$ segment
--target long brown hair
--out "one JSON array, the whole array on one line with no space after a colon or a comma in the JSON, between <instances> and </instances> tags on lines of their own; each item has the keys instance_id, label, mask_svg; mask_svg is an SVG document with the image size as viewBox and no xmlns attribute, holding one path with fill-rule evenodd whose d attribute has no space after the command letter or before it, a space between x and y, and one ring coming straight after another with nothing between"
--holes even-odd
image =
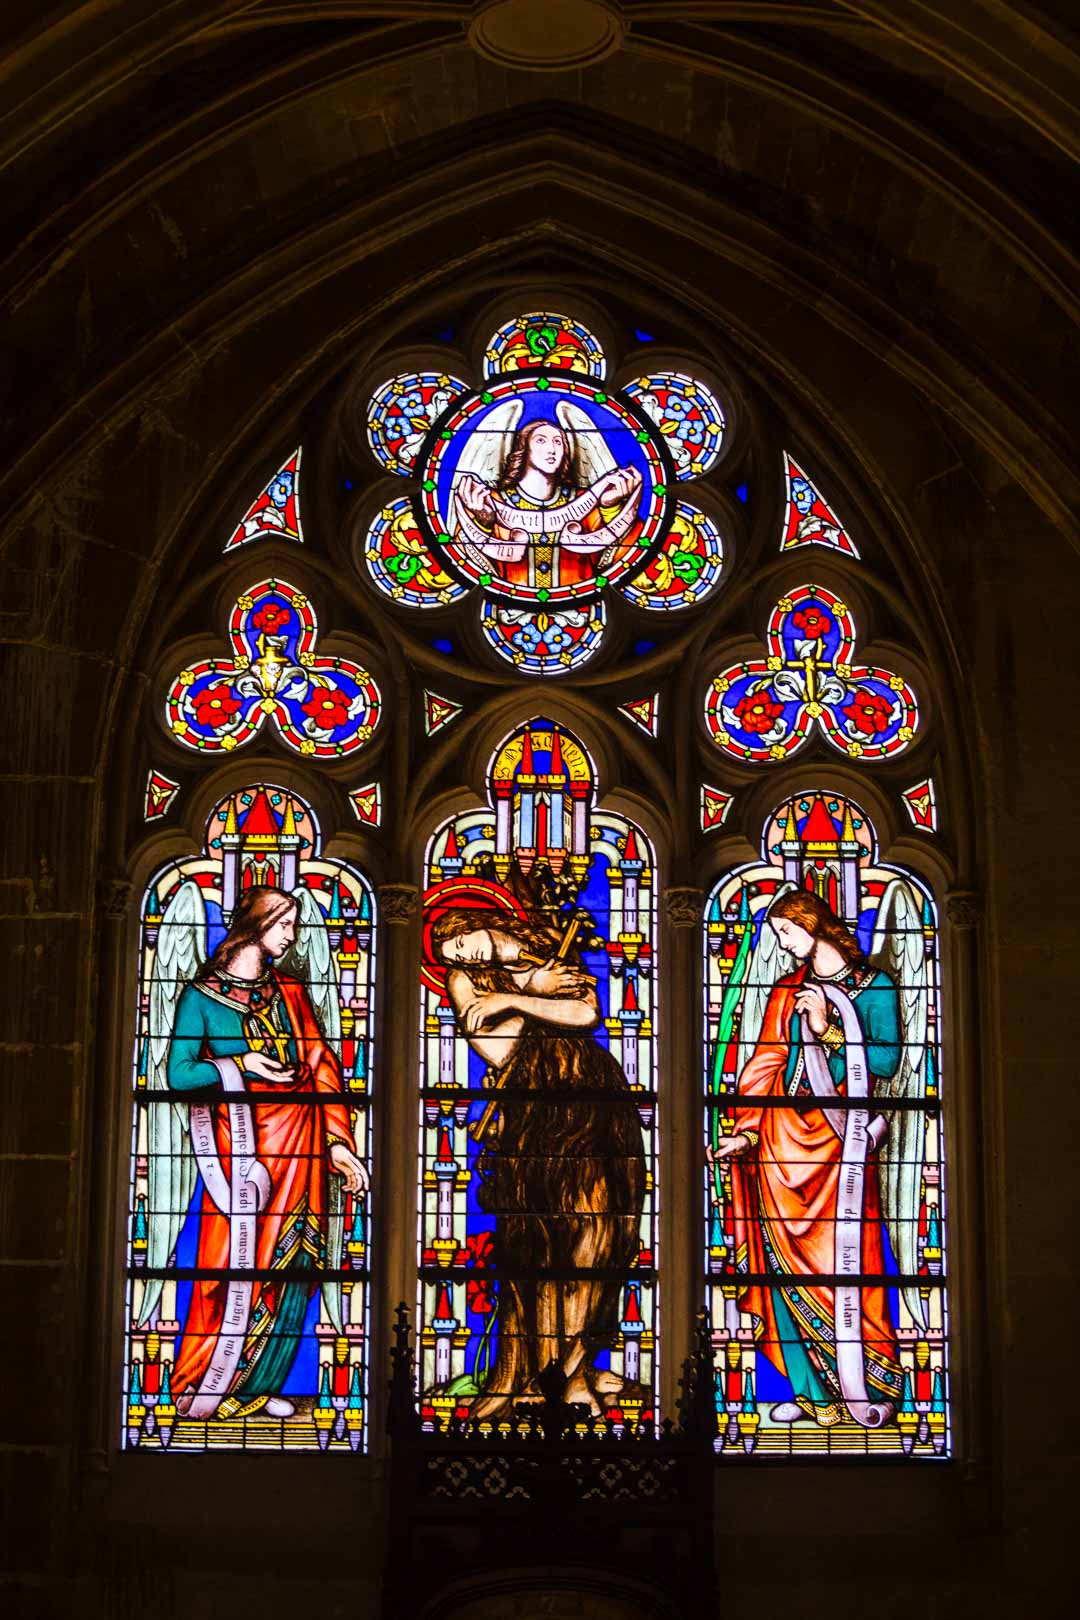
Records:
<instances>
[{"instance_id":1,"label":"long brown hair","mask_svg":"<svg viewBox=\"0 0 1080 1620\"><path fill-rule=\"evenodd\" d=\"M225 936L197 974L197 981L228 974L229 963L239 951L250 945L260 943L267 929L280 919L288 909L297 907L297 902L291 895L265 885L256 885L242 891L238 900ZM263 968L270 962L269 952L263 951Z\"/></svg>"},{"instance_id":2,"label":"long brown hair","mask_svg":"<svg viewBox=\"0 0 1080 1620\"><path fill-rule=\"evenodd\" d=\"M504 933L542 963L554 954L560 939L557 930L523 920L512 912L455 906L444 912L431 924L431 947L443 963L442 946L462 933L495 932ZM493 955L490 962L455 962L454 966L466 972L481 989L504 990L508 987L504 983L507 968ZM498 975L491 983L487 982L487 975Z\"/></svg>"},{"instance_id":3,"label":"long brown hair","mask_svg":"<svg viewBox=\"0 0 1080 1620\"><path fill-rule=\"evenodd\" d=\"M499 489L507 489L516 484L522 475L527 462L529 444L536 431L542 427L551 429L559 433L563 439L564 449L563 459L555 475L555 482L560 485L577 485L576 455L569 432L557 422L544 418L538 418L527 423L515 432L508 457L499 481Z\"/></svg>"},{"instance_id":4,"label":"long brown hair","mask_svg":"<svg viewBox=\"0 0 1080 1620\"><path fill-rule=\"evenodd\" d=\"M782 917L792 921L812 935L815 940L825 941L840 953L849 964L862 963L865 955L854 937L828 904L816 894L809 891L799 890L783 896L769 908L768 919Z\"/></svg>"}]
</instances>

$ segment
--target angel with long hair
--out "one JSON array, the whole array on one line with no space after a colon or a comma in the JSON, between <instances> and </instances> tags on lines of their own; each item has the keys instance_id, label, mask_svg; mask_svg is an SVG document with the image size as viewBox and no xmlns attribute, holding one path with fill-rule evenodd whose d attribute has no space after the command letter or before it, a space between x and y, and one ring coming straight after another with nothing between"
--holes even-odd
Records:
<instances>
[{"instance_id":1,"label":"angel with long hair","mask_svg":"<svg viewBox=\"0 0 1080 1620\"><path fill-rule=\"evenodd\" d=\"M599 431L581 408L566 399L557 405L555 419L535 418L519 426L524 402L517 398L493 409L467 443L455 475L453 502L458 542L473 565L508 582L537 590L587 582L619 562L637 539L643 478L637 466L617 467Z\"/></svg>"},{"instance_id":2,"label":"angel with long hair","mask_svg":"<svg viewBox=\"0 0 1080 1620\"><path fill-rule=\"evenodd\" d=\"M595 982L576 952L559 959L556 930L509 913L453 908L436 917L431 930L433 951L446 970L446 991L466 1040L487 1065L485 1084L499 1099L483 1129L477 1202L495 1220L493 1262L498 1276L499 1337L495 1361L470 1414L477 1419L498 1417L515 1400L537 1398L536 1376L554 1361L567 1378L566 1400L588 1404L595 1414L616 1402L624 1386L619 1375L595 1365L596 1356L615 1342L621 1289L638 1256L646 1177L641 1122L628 1082L615 1058L593 1038L601 1017Z\"/></svg>"},{"instance_id":3,"label":"angel with long hair","mask_svg":"<svg viewBox=\"0 0 1080 1620\"><path fill-rule=\"evenodd\" d=\"M340 1015L328 938L319 904L306 888L293 895L258 885L242 891L223 941L208 955L206 915L200 885L189 879L175 893L162 920L151 992L148 1090L163 1094L148 1107L149 1226L148 1279L139 1312L140 1325L153 1320L163 1286L152 1270L175 1264L176 1247L201 1174L195 1268L190 1300L177 1349L172 1385L179 1413L198 1420L265 1414L283 1420L296 1408L281 1392L298 1352L307 1309L321 1270L340 1267L345 1194L367 1191L367 1169L357 1153L335 1045L340 1039ZM326 1309L340 1331L340 1286L329 1279L322 1285ZM288 975L277 965L288 956L304 976Z\"/></svg>"},{"instance_id":4,"label":"angel with long hair","mask_svg":"<svg viewBox=\"0 0 1080 1620\"><path fill-rule=\"evenodd\" d=\"M925 1096L926 984L920 909L908 883L897 877L882 894L870 957L822 898L790 887L773 901L761 926L743 1009L736 1128L708 1151L711 1162L730 1160L738 1269L774 1283L752 1282L738 1294L738 1307L750 1315L761 1352L790 1383L793 1398L772 1407L774 1422L813 1421L827 1428L847 1417L870 1429L892 1419L904 1384L888 1287L858 1279L885 1272L886 1230L901 1274L914 1274L923 1117L918 1109L889 1108L889 1101ZM902 1295L916 1322L925 1327L918 1288L905 1285ZM794 1106L769 1106L773 1099L789 1099Z\"/></svg>"}]
</instances>

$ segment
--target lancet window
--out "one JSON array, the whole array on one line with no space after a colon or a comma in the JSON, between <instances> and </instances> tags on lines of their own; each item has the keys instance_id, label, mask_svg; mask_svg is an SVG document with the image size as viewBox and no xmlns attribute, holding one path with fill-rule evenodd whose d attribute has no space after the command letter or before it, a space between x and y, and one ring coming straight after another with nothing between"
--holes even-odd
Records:
<instances>
[{"instance_id":1,"label":"lancet window","mask_svg":"<svg viewBox=\"0 0 1080 1620\"><path fill-rule=\"evenodd\" d=\"M227 796L211 813L201 854L166 865L151 880L142 903L138 1014L133 1093L124 1444L142 1450L362 1448L368 1396L370 1102L372 1084L376 906L370 883L357 869L324 855L312 807L289 790L261 781Z\"/></svg>"}]
</instances>

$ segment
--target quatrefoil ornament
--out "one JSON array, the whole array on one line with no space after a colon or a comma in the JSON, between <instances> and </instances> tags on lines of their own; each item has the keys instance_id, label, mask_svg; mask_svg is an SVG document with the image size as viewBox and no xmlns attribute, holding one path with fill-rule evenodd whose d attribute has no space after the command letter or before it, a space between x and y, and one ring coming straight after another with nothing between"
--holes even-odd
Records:
<instances>
[{"instance_id":1,"label":"quatrefoil ornament","mask_svg":"<svg viewBox=\"0 0 1080 1620\"><path fill-rule=\"evenodd\" d=\"M794 755L817 724L832 745L853 759L872 761L897 755L909 746L919 724L917 699L904 678L884 668L851 663L855 647L855 626L849 607L823 587L805 584L780 600L772 612L766 635L766 658L733 665L712 681L705 702L706 724L716 744L737 759L753 762L778 761Z\"/></svg>"},{"instance_id":2,"label":"quatrefoil ornament","mask_svg":"<svg viewBox=\"0 0 1080 1620\"><path fill-rule=\"evenodd\" d=\"M239 597L230 616L229 635L232 657L200 660L179 673L166 698L166 721L175 738L185 746L202 751L230 751L251 741L270 716L285 744L302 755L330 759L352 753L369 740L380 718L380 694L373 677L347 658L316 655L317 622L311 602L292 585L273 579L261 582Z\"/></svg>"}]
</instances>

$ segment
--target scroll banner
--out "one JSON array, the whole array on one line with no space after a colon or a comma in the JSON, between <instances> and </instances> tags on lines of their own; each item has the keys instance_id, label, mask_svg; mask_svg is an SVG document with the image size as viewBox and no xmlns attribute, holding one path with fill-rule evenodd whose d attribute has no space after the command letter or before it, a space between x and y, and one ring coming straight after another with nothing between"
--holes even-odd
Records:
<instances>
[{"instance_id":1,"label":"scroll banner","mask_svg":"<svg viewBox=\"0 0 1080 1620\"><path fill-rule=\"evenodd\" d=\"M887 1120L880 1114L870 1120L868 1108L853 1107L846 1109L823 1109L826 1119L843 1144L837 1200L834 1259L836 1276L858 1276L862 1269L862 1233L866 1163L869 1151L878 1146L887 1129ZM893 1403L871 1401L866 1388L860 1287L855 1284L840 1284L834 1288L834 1315L838 1373L844 1400L854 1420L867 1429L879 1428L893 1415ZM870 1098L869 1073L861 1027L851 999L834 985L822 984L821 988L840 1016L845 1041L846 1095L851 1101ZM822 1099L839 1098L823 1050L803 1013L802 1030L807 1078L815 1096Z\"/></svg>"},{"instance_id":2,"label":"scroll banner","mask_svg":"<svg viewBox=\"0 0 1080 1620\"><path fill-rule=\"evenodd\" d=\"M485 555L494 555L504 561L522 561L531 537L551 537L570 551L596 552L620 545L636 521L636 502L632 491L617 514L598 530L582 531L581 524L600 502L596 488L590 488L566 504L554 508L520 509L504 503L492 493L489 498L496 522L508 531L511 539L499 541L481 527L457 493L454 502L460 525L467 539Z\"/></svg>"},{"instance_id":3,"label":"scroll banner","mask_svg":"<svg viewBox=\"0 0 1080 1620\"><path fill-rule=\"evenodd\" d=\"M226 1176L216 1147L212 1105L192 1105L190 1112L190 1131L195 1156L206 1188L217 1209L229 1220L229 1269L251 1273L256 1263L256 1216L269 1202L271 1187L268 1172L256 1156L256 1136L251 1106L234 1099L245 1091L243 1073L233 1058L211 1059L220 1074L223 1089L230 1098L228 1110L231 1139L231 1177ZM212 1418L232 1385L248 1331L254 1282L250 1276L229 1279L222 1321L210 1362L187 1415L197 1421Z\"/></svg>"}]
</instances>

